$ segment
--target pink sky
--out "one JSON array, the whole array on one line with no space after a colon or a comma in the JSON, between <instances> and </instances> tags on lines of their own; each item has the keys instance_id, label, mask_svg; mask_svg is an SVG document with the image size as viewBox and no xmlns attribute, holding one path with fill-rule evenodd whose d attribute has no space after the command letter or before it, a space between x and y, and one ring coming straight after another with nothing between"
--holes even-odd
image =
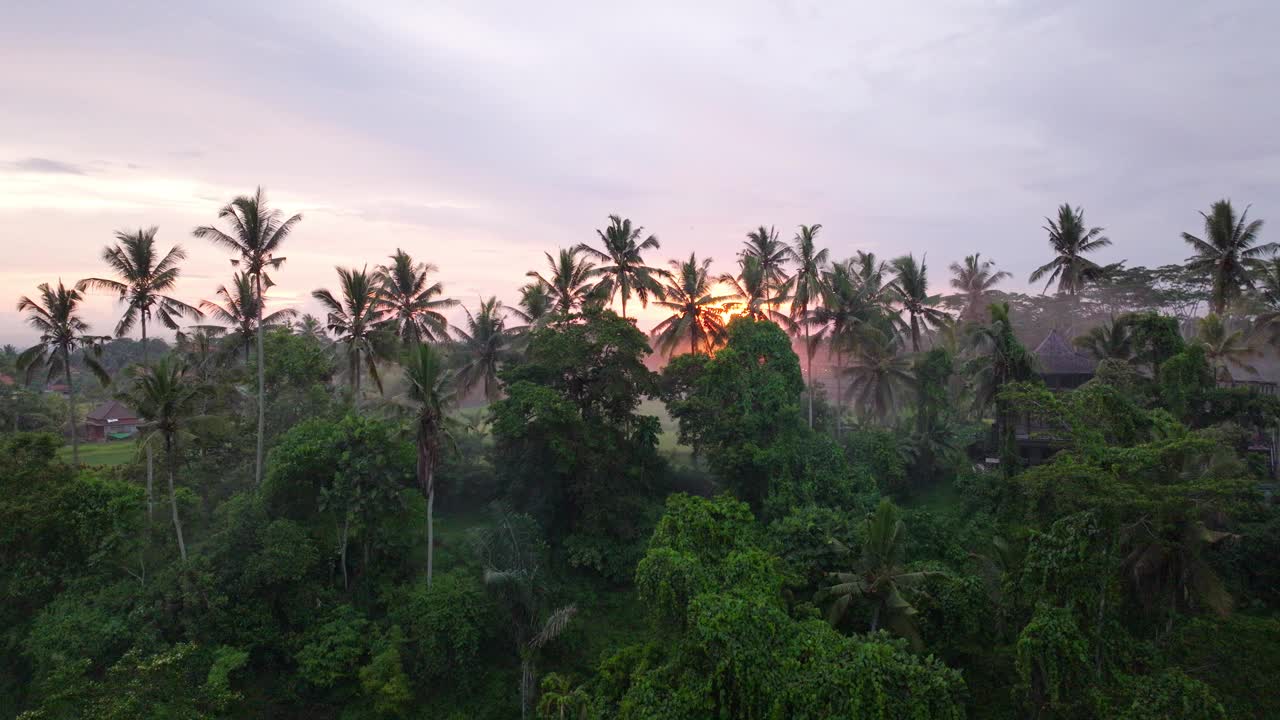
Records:
<instances>
[{"instance_id":1,"label":"pink sky","mask_svg":"<svg viewBox=\"0 0 1280 720\"><path fill-rule=\"evenodd\" d=\"M1265 218L1275 216L1280 188L1280 105L1271 89L1280 67L1268 30L1280 16L1272 4L1239 1L1181 7L1159 2L1052 4L955 0L899 8L880 3L647 3L628 8L574 3L243 3L235 0L202 6L141 1L125 8L61 2L30 3L6 12L0 43L0 242L7 252L0 273L0 341L26 345L32 338L13 305L40 282L102 274L98 254L116 230L159 225L162 244L182 243L191 255L178 295L189 302L209 297L231 275L225 252L189 236L231 198L264 184L275 207L306 215L287 249L278 298L318 314L309 291L334 284L333 265L377 265L399 246L438 265L449 294L469 305L492 293L511 303L527 269L543 266L542 252L591 240L610 212L627 215L663 240L654 264L697 251L728 270L747 230L772 223L788 238L799 223L824 223L823 240L839 258L860 250L927 253L936 289L945 290L947 263L979 250L1022 279L1047 257L1041 220L1063 201L1079 204L1116 242L1099 260L1155 265L1186 257L1177 233L1198 228L1197 210L1226 195ZM109 332L119 312L111 297L94 296L85 313L97 332Z\"/></svg>"}]
</instances>

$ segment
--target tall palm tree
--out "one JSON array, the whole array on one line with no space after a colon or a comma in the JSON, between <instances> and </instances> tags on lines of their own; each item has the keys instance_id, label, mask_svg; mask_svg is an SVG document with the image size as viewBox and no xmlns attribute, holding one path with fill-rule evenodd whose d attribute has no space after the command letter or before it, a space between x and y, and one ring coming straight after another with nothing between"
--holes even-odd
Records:
<instances>
[{"instance_id":1,"label":"tall palm tree","mask_svg":"<svg viewBox=\"0 0 1280 720\"><path fill-rule=\"evenodd\" d=\"M100 351L101 343L105 338L88 334L89 327L79 315L79 306L84 299L78 290L65 288L60 280L56 289L45 283L38 286L39 295L37 300L24 296L19 299L16 310L27 313L27 324L40 333L39 342L18 356L17 368L25 373L28 383L37 368L45 368L47 372L46 382L61 373L68 390L67 420L72 444L73 463L79 465L79 444L76 423L76 390L71 375L71 356L74 351L81 350L86 367L95 375L104 386L110 382L110 378L92 355Z\"/></svg>"},{"instance_id":2,"label":"tall palm tree","mask_svg":"<svg viewBox=\"0 0 1280 720\"><path fill-rule=\"evenodd\" d=\"M526 276L535 278L550 304L550 310L561 318L567 318L574 310L583 306L597 292L603 292L603 288L597 288L594 278L600 274L593 264L581 256L585 251L580 247L561 249L555 258L549 253L545 253L549 274L545 276L535 271L526 272Z\"/></svg>"},{"instance_id":3,"label":"tall palm tree","mask_svg":"<svg viewBox=\"0 0 1280 720\"><path fill-rule=\"evenodd\" d=\"M864 521L863 544L854 571L831 573L834 584L825 589L824 595L833 601L828 613L828 620L834 625L843 618L854 599L865 598L871 601L873 609L869 629L874 633L882 624L918 648L922 643L914 619L917 611L903 595L902 590L917 586L931 576L942 574L935 572L910 572L905 569L906 534L900 511L888 498L883 498L872 515Z\"/></svg>"},{"instance_id":4,"label":"tall palm tree","mask_svg":"<svg viewBox=\"0 0 1280 720\"><path fill-rule=\"evenodd\" d=\"M656 325L652 332L658 348L670 358L681 341L688 340L691 353L697 353L700 341L708 353L724 339L725 327L720 306L728 297L712 295L713 283L710 273L711 258L705 258L700 263L692 252L687 262L671 260L672 276L666 283L665 299L655 301L656 305L671 311L671 315Z\"/></svg>"},{"instance_id":5,"label":"tall palm tree","mask_svg":"<svg viewBox=\"0 0 1280 720\"><path fill-rule=\"evenodd\" d=\"M988 295L1002 280L1012 277L1011 272L995 270L996 263L991 260L981 260L981 253L965 256L963 263L952 263L949 268L953 274L951 281L951 287L957 290L963 298L963 306L959 316L962 321L975 322L981 319Z\"/></svg>"},{"instance_id":6,"label":"tall palm tree","mask_svg":"<svg viewBox=\"0 0 1280 720\"><path fill-rule=\"evenodd\" d=\"M422 341L435 341L447 338L448 321L440 311L458 306L458 300L442 297L444 290L441 282L428 283L428 275L439 270L433 263L415 263L411 257L401 249L397 249L390 264L377 267L376 278L381 287L379 322L393 331L407 347Z\"/></svg>"},{"instance_id":7,"label":"tall palm tree","mask_svg":"<svg viewBox=\"0 0 1280 720\"><path fill-rule=\"evenodd\" d=\"M868 335L879 331L877 327L883 324L883 264L875 262L874 255L859 252L856 258L834 263L824 273L822 303L812 310L806 322L818 331L811 338L811 349L825 342L835 361L836 401L842 407L837 413L837 434L841 431L845 393L840 389L845 367L844 360Z\"/></svg>"},{"instance_id":8,"label":"tall palm tree","mask_svg":"<svg viewBox=\"0 0 1280 720\"><path fill-rule=\"evenodd\" d=\"M1243 330L1231 330L1221 317L1211 313L1199 321L1197 340L1205 349L1205 354L1219 379L1232 379L1230 368L1233 366L1255 375L1259 374L1257 368L1247 362L1261 353L1252 346Z\"/></svg>"},{"instance_id":9,"label":"tall palm tree","mask_svg":"<svg viewBox=\"0 0 1280 720\"><path fill-rule=\"evenodd\" d=\"M155 315L168 329L177 330L179 326L177 320L184 316L197 319L203 315L198 309L165 294L173 289L180 274L179 262L187 258L182 246L176 245L162 256L155 243L156 227L130 233L119 230L115 235L117 243L102 250L102 257L117 278L86 278L76 283L76 290L83 291L90 288L107 290L118 295L121 302L126 304L125 312L115 328L116 337L124 337L136 322L140 328L144 367L149 366L147 329L149 320Z\"/></svg>"},{"instance_id":10,"label":"tall palm tree","mask_svg":"<svg viewBox=\"0 0 1280 720\"><path fill-rule=\"evenodd\" d=\"M1109 359L1128 361L1132 359L1134 354L1133 339L1129 323L1122 317L1092 328L1089 332L1074 339L1073 344L1099 361Z\"/></svg>"},{"instance_id":11,"label":"tall palm tree","mask_svg":"<svg viewBox=\"0 0 1280 720\"><path fill-rule=\"evenodd\" d=\"M328 340L328 338L323 322L318 318L310 314L305 314L300 319L296 328L296 332L299 336L322 342Z\"/></svg>"},{"instance_id":12,"label":"tall palm tree","mask_svg":"<svg viewBox=\"0 0 1280 720\"><path fill-rule=\"evenodd\" d=\"M230 234L213 226L200 226L193 231L194 237L206 239L237 254L231 261L252 283L257 315L255 332L258 357L258 421L255 460L255 483L261 484L264 469L265 431L265 370L263 332L264 320L262 314L265 303L265 291L273 284L268 272L280 269L286 258L276 256L296 225L302 221L301 213L282 220L281 211L269 208L263 189L259 186L253 196L240 196L219 210L218 217L230 226Z\"/></svg>"},{"instance_id":13,"label":"tall palm tree","mask_svg":"<svg viewBox=\"0 0 1280 720\"><path fill-rule=\"evenodd\" d=\"M626 305L633 292L640 300L646 307L650 294L661 299L664 292L660 280L668 275L666 270L648 267L644 261L641 252L661 247L658 238L652 234L640 240L645 228L638 226L633 227L630 219L623 219L616 215L609 215L609 228L596 231L604 248L603 252L584 243L578 246L581 251L603 264L595 270L600 278L602 296L610 300L617 294L621 300L622 317L627 318Z\"/></svg>"},{"instance_id":14,"label":"tall palm tree","mask_svg":"<svg viewBox=\"0 0 1280 720\"><path fill-rule=\"evenodd\" d=\"M190 418L196 414L196 402L203 387L188 377L186 362L171 355L163 358L153 367L143 369L134 375L133 384L129 391L121 396L147 423L148 434L159 439L163 442L172 519L182 561L187 563L188 555L176 498L175 479L178 461L178 445L181 434ZM149 443L152 438L144 438L143 443Z\"/></svg>"},{"instance_id":15,"label":"tall palm tree","mask_svg":"<svg viewBox=\"0 0 1280 720\"><path fill-rule=\"evenodd\" d=\"M534 326L541 324L551 311L553 304L553 298L544 282L530 282L520 287L521 296L518 304L522 319Z\"/></svg>"},{"instance_id":16,"label":"tall palm tree","mask_svg":"<svg viewBox=\"0 0 1280 720\"><path fill-rule=\"evenodd\" d=\"M896 276L890 285L895 299L908 316L913 352L919 352L921 327L936 328L950 320L950 316L938 306L941 296L928 294L927 266L923 257L918 264L911 253L894 259L891 264Z\"/></svg>"},{"instance_id":17,"label":"tall palm tree","mask_svg":"<svg viewBox=\"0 0 1280 720\"><path fill-rule=\"evenodd\" d=\"M246 366L248 364L250 349L260 326L270 327L282 325L297 314L296 310L286 308L263 316L252 279L242 273L238 272L233 275L231 286L220 285L214 293L221 299L221 304L207 300L201 301L200 308L217 322L229 325L238 338L238 345L243 349Z\"/></svg>"},{"instance_id":18,"label":"tall palm tree","mask_svg":"<svg viewBox=\"0 0 1280 720\"><path fill-rule=\"evenodd\" d=\"M849 381L848 396L861 410L864 416L873 417L882 421L899 406L901 396L913 381L911 361L901 352L901 342L897 336L877 330L873 330L864 335L863 340L853 347L851 364L843 371Z\"/></svg>"},{"instance_id":19,"label":"tall palm tree","mask_svg":"<svg viewBox=\"0 0 1280 720\"><path fill-rule=\"evenodd\" d=\"M427 504L427 585L431 586L433 577L434 543L433 510L436 493L435 473L440 461L444 444L448 437L447 410L455 400L451 376L448 372L438 350L427 344L419 344L410 348L404 362L405 377L408 383L407 397L413 412L417 452L416 475Z\"/></svg>"},{"instance_id":20,"label":"tall palm tree","mask_svg":"<svg viewBox=\"0 0 1280 720\"><path fill-rule=\"evenodd\" d=\"M481 301L475 313L463 308L466 315L466 331L456 326L451 328L459 342L463 363L458 372L458 388L461 393L468 393L477 386L481 386L486 400L493 401L499 397L500 390L497 378L498 371L509 355L510 334L505 324L506 309L497 298L491 297Z\"/></svg>"},{"instance_id":21,"label":"tall palm tree","mask_svg":"<svg viewBox=\"0 0 1280 720\"><path fill-rule=\"evenodd\" d=\"M1250 262L1252 286L1254 287L1257 310L1254 320L1254 333L1268 333L1272 340L1275 340L1280 329L1280 255L1263 260L1255 260Z\"/></svg>"},{"instance_id":22,"label":"tall palm tree","mask_svg":"<svg viewBox=\"0 0 1280 720\"><path fill-rule=\"evenodd\" d=\"M378 281L364 268L360 269L336 267L340 282L341 301L326 288L313 291L312 296L328 310L327 329L333 332L337 342L347 346L349 378L353 402L359 399L362 364L381 393L382 385L375 360L384 354L377 341L381 295Z\"/></svg>"},{"instance_id":23,"label":"tall palm tree","mask_svg":"<svg viewBox=\"0 0 1280 720\"><path fill-rule=\"evenodd\" d=\"M787 250L789 259L796 264L796 269L783 291L791 296L790 316L794 327L803 327L805 338L806 360L806 376L808 384L808 423L812 429L814 421L814 402L812 361L816 350L811 338L811 323L807 321L815 307L821 303L825 290L824 269L829 261L829 252L826 248L818 249L815 240L823 225L801 225L791 245Z\"/></svg>"},{"instance_id":24,"label":"tall palm tree","mask_svg":"<svg viewBox=\"0 0 1280 720\"><path fill-rule=\"evenodd\" d=\"M757 320L771 320L786 328L791 329L791 322L789 317L773 309L768 302L768 285L764 268L759 258L753 255L742 254L739 258L739 272L736 276L728 273L721 275L719 280L730 287L732 293L728 296L731 301L725 305L726 309L740 310L739 315Z\"/></svg>"},{"instance_id":25,"label":"tall palm tree","mask_svg":"<svg viewBox=\"0 0 1280 720\"><path fill-rule=\"evenodd\" d=\"M762 278L763 303L767 306L774 307L782 299L771 294L775 290L782 295L782 289L789 279L785 271L785 267L791 256L790 249L779 237L777 231L772 227L759 226L756 230L749 232L741 253L742 257L755 257L759 262Z\"/></svg>"},{"instance_id":26,"label":"tall palm tree","mask_svg":"<svg viewBox=\"0 0 1280 720\"><path fill-rule=\"evenodd\" d=\"M1034 376L1036 359L1018 340L1013 330L1007 303L994 303L989 306L990 323L971 327L968 334L968 343L977 354L967 364L966 371L973 385L975 410L980 412L995 404L995 432L998 440L1002 468L1007 477L1012 474L1017 458L1014 434L1014 421L1006 402L1000 399L1000 390L1010 382L1030 380Z\"/></svg>"},{"instance_id":27,"label":"tall palm tree","mask_svg":"<svg viewBox=\"0 0 1280 720\"><path fill-rule=\"evenodd\" d=\"M1111 240L1102 235L1103 227L1086 227L1082 209L1064 203L1059 207L1057 220L1046 218L1047 225L1043 228L1049 233L1049 242L1055 254L1054 259L1034 271L1029 278L1030 282L1036 282L1047 276L1046 290L1057 280L1059 291L1075 297L1085 285L1102 277L1104 269L1084 256L1089 253L1111 245Z\"/></svg>"},{"instance_id":28,"label":"tall palm tree","mask_svg":"<svg viewBox=\"0 0 1280 720\"><path fill-rule=\"evenodd\" d=\"M216 325L195 325L176 333L176 349L178 354L182 356L190 372L202 382L208 382L213 371L221 361L220 347L225 339L226 328Z\"/></svg>"},{"instance_id":29,"label":"tall palm tree","mask_svg":"<svg viewBox=\"0 0 1280 720\"><path fill-rule=\"evenodd\" d=\"M1196 252L1188 261L1188 269L1208 274L1212 284L1211 300L1212 312L1220 316L1224 314L1228 304L1239 296L1242 287L1252 287L1252 281L1246 270L1248 263L1264 254L1275 252L1280 246L1275 243L1257 243L1263 224L1262 220L1248 221L1248 205L1238 218L1230 201L1225 199L1214 202L1208 214L1201 212L1204 224L1204 238L1183 232L1181 237Z\"/></svg>"},{"instance_id":30,"label":"tall palm tree","mask_svg":"<svg viewBox=\"0 0 1280 720\"><path fill-rule=\"evenodd\" d=\"M856 251L855 256L847 261L849 268L861 287L861 292L868 301L882 308L887 308L893 298L890 286L885 281L890 268L889 264L879 260L873 252Z\"/></svg>"}]
</instances>

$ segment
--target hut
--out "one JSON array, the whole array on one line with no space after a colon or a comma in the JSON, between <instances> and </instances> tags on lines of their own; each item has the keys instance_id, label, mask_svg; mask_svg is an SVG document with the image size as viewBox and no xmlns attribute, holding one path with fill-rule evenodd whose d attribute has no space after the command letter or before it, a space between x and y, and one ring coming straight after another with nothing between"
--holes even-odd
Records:
<instances>
[{"instance_id":1,"label":"hut","mask_svg":"<svg viewBox=\"0 0 1280 720\"><path fill-rule=\"evenodd\" d=\"M141 422L134 411L118 401L112 400L100 404L87 414L85 422L87 440L100 442L112 439L127 439L136 433Z\"/></svg>"}]
</instances>

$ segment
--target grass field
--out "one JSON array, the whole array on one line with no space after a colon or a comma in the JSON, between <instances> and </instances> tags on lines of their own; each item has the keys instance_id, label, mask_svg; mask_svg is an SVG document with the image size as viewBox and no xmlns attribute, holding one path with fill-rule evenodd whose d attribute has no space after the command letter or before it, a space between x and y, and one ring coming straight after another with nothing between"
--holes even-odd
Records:
<instances>
[{"instance_id":1,"label":"grass field","mask_svg":"<svg viewBox=\"0 0 1280 720\"><path fill-rule=\"evenodd\" d=\"M83 443L80 447L80 459L82 464L89 465L119 465L130 461L135 455L137 448L136 443L125 441L103 443ZM72 449L69 444L59 450L59 458L67 462L72 460Z\"/></svg>"}]
</instances>

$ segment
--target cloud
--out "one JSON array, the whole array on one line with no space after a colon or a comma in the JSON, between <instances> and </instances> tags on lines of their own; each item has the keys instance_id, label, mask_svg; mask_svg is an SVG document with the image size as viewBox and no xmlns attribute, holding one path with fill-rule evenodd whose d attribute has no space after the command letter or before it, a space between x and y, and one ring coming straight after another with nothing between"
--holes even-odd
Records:
<instances>
[{"instance_id":1,"label":"cloud","mask_svg":"<svg viewBox=\"0 0 1280 720\"><path fill-rule=\"evenodd\" d=\"M84 175L85 171L81 167L67 162L37 157L30 157L2 164L12 171L34 173Z\"/></svg>"}]
</instances>

